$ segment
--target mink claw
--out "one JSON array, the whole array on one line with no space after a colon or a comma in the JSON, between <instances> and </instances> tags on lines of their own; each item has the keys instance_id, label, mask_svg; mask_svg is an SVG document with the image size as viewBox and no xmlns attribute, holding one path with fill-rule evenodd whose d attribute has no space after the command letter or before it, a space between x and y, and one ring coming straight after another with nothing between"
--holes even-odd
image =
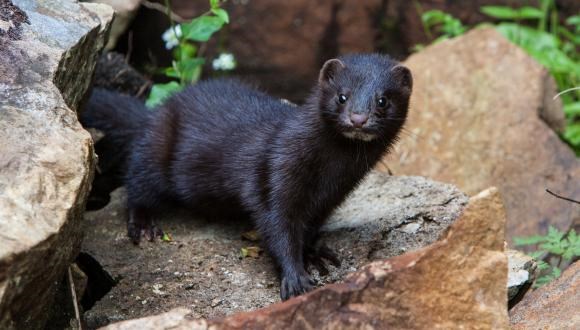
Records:
<instances>
[{"instance_id":1,"label":"mink claw","mask_svg":"<svg viewBox=\"0 0 580 330\"><path fill-rule=\"evenodd\" d=\"M142 238L152 242L157 238L162 238L164 234L161 228L153 223L149 225L143 226L139 226L132 222L127 223L128 230L127 235L131 241L135 245L139 245Z\"/></svg>"},{"instance_id":2,"label":"mink claw","mask_svg":"<svg viewBox=\"0 0 580 330\"><path fill-rule=\"evenodd\" d=\"M162 230L156 225L154 223L147 227L141 230L142 236L143 237L147 239L148 241L152 242L157 238L162 238L164 234Z\"/></svg>"},{"instance_id":3,"label":"mink claw","mask_svg":"<svg viewBox=\"0 0 580 330\"><path fill-rule=\"evenodd\" d=\"M315 247L308 250L305 255L305 259L306 263L318 270L319 274L323 276L328 275L329 272L327 267L329 263L337 268L340 267L341 263L336 253L326 246L322 244L316 247Z\"/></svg>"},{"instance_id":4,"label":"mink claw","mask_svg":"<svg viewBox=\"0 0 580 330\"><path fill-rule=\"evenodd\" d=\"M296 296L306 293L310 291L314 288L314 281L305 273L300 275L295 275L283 276L281 283L280 292L281 300L284 301Z\"/></svg>"}]
</instances>

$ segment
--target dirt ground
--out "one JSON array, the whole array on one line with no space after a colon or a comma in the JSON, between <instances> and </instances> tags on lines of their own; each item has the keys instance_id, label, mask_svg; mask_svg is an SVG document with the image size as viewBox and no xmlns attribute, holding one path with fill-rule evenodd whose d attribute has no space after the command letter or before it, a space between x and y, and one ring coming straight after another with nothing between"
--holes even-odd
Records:
<instances>
[{"instance_id":1,"label":"dirt ground","mask_svg":"<svg viewBox=\"0 0 580 330\"><path fill-rule=\"evenodd\" d=\"M126 219L125 192L121 187L112 194L111 202L103 209L85 213L86 231L83 252L93 256L118 283L84 315L88 328L96 328L112 322L157 314L181 306L191 309L194 317L216 318L240 311L257 309L279 301L279 280L271 258L263 252L256 257L242 257L241 249L259 246L259 242L245 239L242 234L252 229L251 223L227 222L209 222L182 211L166 215L160 222L161 228L171 236L171 241L144 242L135 247L126 236ZM328 266L329 274L321 277L316 269L309 270L319 285L339 281L347 274L374 259L396 255L425 245L435 240L444 229L456 219L468 198L452 186L412 177L400 178L378 176L361 187L329 224L324 238L329 246L337 253L342 263L339 268Z\"/></svg>"}]
</instances>

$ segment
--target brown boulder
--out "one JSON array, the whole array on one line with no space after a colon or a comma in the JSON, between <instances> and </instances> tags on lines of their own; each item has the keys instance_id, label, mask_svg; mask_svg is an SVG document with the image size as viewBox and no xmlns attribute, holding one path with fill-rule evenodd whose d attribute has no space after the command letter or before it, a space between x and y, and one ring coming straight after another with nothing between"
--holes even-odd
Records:
<instances>
[{"instance_id":1,"label":"brown boulder","mask_svg":"<svg viewBox=\"0 0 580 330\"><path fill-rule=\"evenodd\" d=\"M523 300L510 311L510 320L512 329L542 329L546 330L551 329L557 330L564 329L580 329L580 262L575 262L557 279L551 283L525 296Z\"/></svg>"},{"instance_id":2,"label":"brown boulder","mask_svg":"<svg viewBox=\"0 0 580 330\"><path fill-rule=\"evenodd\" d=\"M569 203L552 197L544 191L548 188L571 198L580 199L580 162L569 147L539 117L550 118L552 123L558 123L561 112L550 111L553 107L551 96L556 94L552 78L541 65L492 29L478 29L458 38L431 46L412 56L405 62L413 72L415 84L411 102L412 106L406 128L408 133L396 147L397 153L384 161L396 175L420 175L455 184L468 194L473 194L489 186L497 186L501 192L505 202L508 218L507 237L532 235L545 232L549 224L566 231L573 220L580 217L580 209Z\"/></svg>"},{"instance_id":3,"label":"brown boulder","mask_svg":"<svg viewBox=\"0 0 580 330\"><path fill-rule=\"evenodd\" d=\"M53 302L57 285L79 250L82 237L81 218L93 171L94 161L92 142L89 135L78 123L75 111L90 82L97 55L104 43L108 26L113 14L109 7L95 4L80 4L75 1L1 1L0 7L0 329L42 329L48 315L47 311ZM7 34L2 30L10 26Z\"/></svg>"},{"instance_id":4,"label":"brown boulder","mask_svg":"<svg viewBox=\"0 0 580 330\"><path fill-rule=\"evenodd\" d=\"M259 310L216 320L187 320L187 310L177 310L158 316L109 325L103 329L135 329L155 327L159 329L276 329L299 328L330 329L385 329L389 328L424 329L440 328L497 329L508 329L506 278L507 274L507 264L503 249L505 215L500 195L493 187L472 198L462 216L451 226L440 240L425 248L389 259L374 262L348 277L344 283L328 285L303 296Z\"/></svg>"}]
</instances>

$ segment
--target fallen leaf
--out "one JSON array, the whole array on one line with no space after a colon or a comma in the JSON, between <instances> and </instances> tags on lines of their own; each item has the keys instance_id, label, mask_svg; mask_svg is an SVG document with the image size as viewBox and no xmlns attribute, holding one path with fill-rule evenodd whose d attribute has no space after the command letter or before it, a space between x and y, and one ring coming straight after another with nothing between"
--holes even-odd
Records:
<instances>
[{"instance_id":1,"label":"fallen leaf","mask_svg":"<svg viewBox=\"0 0 580 330\"><path fill-rule=\"evenodd\" d=\"M262 248L256 246L252 246L250 247L241 248L241 254L242 258L250 257L254 258L258 258L260 253L262 252Z\"/></svg>"},{"instance_id":2,"label":"fallen leaf","mask_svg":"<svg viewBox=\"0 0 580 330\"><path fill-rule=\"evenodd\" d=\"M164 233L162 237L162 241L167 242L172 242L172 238L170 234L166 233Z\"/></svg>"},{"instance_id":3,"label":"fallen leaf","mask_svg":"<svg viewBox=\"0 0 580 330\"><path fill-rule=\"evenodd\" d=\"M259 233L255 230L251 230L253 231L249 231L242 233L241 237L247 240L255 242L255 241L259 241L260 239Z\"/></svg>"}]
</instances>

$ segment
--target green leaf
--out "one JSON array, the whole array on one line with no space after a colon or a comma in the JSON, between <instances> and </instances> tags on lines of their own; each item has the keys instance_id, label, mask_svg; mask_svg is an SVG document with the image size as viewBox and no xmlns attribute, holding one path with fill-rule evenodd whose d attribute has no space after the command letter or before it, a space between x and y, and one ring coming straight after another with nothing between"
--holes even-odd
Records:
<instances>
[{"instance_id":1,"label":"green leaf","mask_svg":"<svg viewBox=\"0 0 580 330\"><path fill-rule=\"evenodd\" d=\"M518 10L518 18L521 19L538 19L543 18L544 14L540 9L532 7L526 6L522 7Z\"/></svg>"},{"instance_id":2,"label":"green leaf","mask_svg":"<svg viewBox=\"0 0 580 330\"><path fill-rule=\"evenodd\" d=\"M488 16L499 19L514 19L518 18L518 14L517 11L509 7L501 6L482 6L480 9L482 13Z\"/></svg>"},{"instance_id":3,"label":"green leaf","mask_svg":"<svg viewBox=\"0 0 580 330\"><path fill-rule=\"evenodd\" d=\"M544 236L534 235L533 236L525 237L515 237L513 238L515 246L533 245L536 244L541 243L546 241L546 239Z\"/></svg>"},{"instance_id":4,"label":"green leaf","mask_svg":"<svg viewBox=\"0 0 580 330\"><path fill-rule=\"evenodd\" d=\"M575 122L570 124L566 126L563 136L566 141L575 146L580 146L580 124L579 122Z\"/></svg>"},{"instance_id":5,"label":"green leaf","mask_svg":"<svg viewBox=\"0 0 580 330\"><path fill-rule=\"evenodd\" d=\"M551 268L550 267L550 265L546 262L541 260L537 262L537 266L539 270L543 270Z\"/></svg>"},{"instance_id":6,"label":"green leaf","mask_svg":"<svg viewBox=\"0 0 580 330\"><path fill-rule=\"evenodd\" d=\"M157 84L153 85L152 89L146 102L147 107L154 107L163 103L163 101L176 92L180 91L184 87L177 83L173 81L166 84Z\"/></svg>"},{"instance_id":7,"label":"green leaf","mask_svg":"<svg viewBox=\"0 0 580 330\"><path fill-rule=\"evenodd\" d=\"M224 9L218 8L212 8L212 13L213 13L218 17L222 19L224 23L228 24L229 22L229 17L228 13Z\"/></svg>"},{"instance_id":8,"label":"green leaf","mask_svg":"<svg viewBox=\"0 0 580 330\"><path fill-rule=\"evenodd\" d=\"M567 238L568 246L563 256L564 259L569 260L573 258L574 257L580 256L580 240L574 229L572 229L568 234Z\"/></svg>"},{"instance_id":9,"label":"green leaf","mask_svg":"<svg viewBox=\"0 0 580 330\"><path fill-rule=\"evenodd\" d=\"M540 250L536 251L535 251L528 254L530 257L538 261L541 260L538 258L542 257L542 255L546 254L546 251Z\"/></svg>"},{"instance_id":10,"label":"green leaf","mask_svg":"<svg viewBox=\"0 0 580 330\"><path fill-rule=\"evenodd\" d=\"M448 14L447 14L442 11L438 10L431 10L424 12L421 16L422 22L427 25L430 26L441 23Z\"/></svg>"},{"instance_id":11,"label":"green leaf","mask_svg":"<svg viewBox=\"0 0 580 330\"><path fill-rule=\"evenodd\" d=\"M220 30L224 23L224 21L222 18L215 16L202 16L194 19L189 23L182 24L184 38L193 41L204 42L208 41L211 36L216 32Z\"/></svg>"},{"instance_id":12,"label":"green leaf","mask_svg":"<svg viewBox=\"0 0 580 330\"><path fill-rule=\"evenodd\" d=\"M219 0L210 0L210 5L212 9L217 8L219 8Z\"/></svg>"},{"instance_id":13,"label":"green leaf","mask_svg":"<svg viewBox=\"0 0 580 330\"><path fill-rule=\"evenodd\" d=\"M576 101L578 102L568 103L570 104L565 104L563 108L566 115L570 117L579 116L580 116L580 101Z\"/></svg>"},{"instance_id":14,"label":"green leaf","mask_svg":"<svg viewBox=\"0 0 580 330\"><path fill-rule=\"evenodd\" d=\"M175 49L174 54L174 58L178 60L181 60L195 57L195 55L197 51L197 47L191 43L187 42L183 42Z\"/></svg>"},{"instance_id":15,"label":"green leaf","mask_svg":"<svg viewBox=\"0 0 580 330\"><path fill-rule=\"evenodd\" d=\"M559 267L554 267L552 270L552 274L550 274L554 277L552 278L555 279L561 276L561 269L557 268Z\"/></svg>"},{"instance_id":16,"label":"green leaf","mask_svg":"<svg viewBox=\"0 0 580 330\"><path fill-rule=\"evenodd\" d=\"M566 24L569 25L574 26L577 33L578 32L580 31L580 15L573 15L575 16L571 16L566 19Z\"/></svg>"},{"instance_id":17,"label":"green leaf","mask_svg":"<svg viewBox=\"0 0 580 330\"><path fill-rule=\"evenodd\" d=\"M179 80L180 76L179 73L173 67L169 67L165 69L164 72L167 77L176 78L178 78Z\"/></svg>"},{"instance_id":18,"label":"green leaf","mask_svg":"<svg viewBox=\"0 0 580 330\"><path fill-rule=\"evenodd\" d=\"M567 39L574 45L580 45L580 26L576 31L576 33L574 33L562 26L558 26L558 31L561 36ZM573 49L574 53L576 52L575 46Z\"/></svg>"},{"instance_id":19,"label":"green leaf","mask_svg":"<svg viewBox=\"0 0 580 330\"><path fill-rule=\"evenodd\" d=\"M560 242L556 243L545 243L540 245L540 249L541 248L549 252L557 255L561 255L564 253L565 249L565 247L561 246Z\"/></svg>"},{"instance_id":20,"label":"green leaf","mask_svg":"<svg viewBox=\"0 0 580 330\"><path fill-rule=\"evenodd\" d=\"M560 242L564 236L566 234L565 233L560 231L556 228L552 226L550 226L549 225L547 239L548 237L549 242L554 243Z\"/></svg>"},{"instance_id":21,"label":"green leaf","mask_svg":"<svg viewBox=\"0 0 580 330\"><path fill-rule=\"evenodd\" d=\"M536 30L532 28L511 23L501 23L495 28L508 39L521 47L529 54L544 66L554 75L558 74L575 75L580 75L580 65L567 56L563 51L559 49L561 45L561 41L556 37L546 32Z\"/></svg>"},{"instance_id":22,"label":"green leaf","mask_svg":"<svg viewBox=\"0 0 580 330\"><path fill-rule=\"evenodd\" d=\"M442 34L443 39L436 40L436 42L446 39L450 37L455 37L464 33L465 33L466 29L463 25L459 19L455 18L451 15L443 12L439 10L432 10L423 13L421 17L423 23L427 29L437 26L439 30Z\"/></svg>"},{"instance_id":23,"label":"green leaf","mask_svg":"<svg viewBox=\"0 0 580 330\"><path fill-rule=\"evenodd\" d=\"M561 271L558 267L554 267L553 269L552 267L552 272L549 274L539 277L534 285L535 289L549 283L554 280L561 276Z\"/></svg>"},{"instance_id":24,"label":"green leaf","mask_svg":"<svg viewBox=\"0 0 580 330\"><path fill-rule=\"evenodd\" d=\"M183 82L190 83L194 82L198 80L201 74L201 68L205 62L205 58L192 58L188 59L184 59L176 63L177 68L180 73L181 78Z\"/></svg>"},{"instance_id":25,"label":"green leaf","mask_svg":"<svg viewBox=\"0 0 580 330\"><path fill-rule=\"evenodd\" d=\"M526 6L522 7L518 9L514 9L510 7L500 6L481 6L481 12L491 17L498 19L508 20L527 19L539 19L543 17L544 13L540 9L532 7Z\"/></svg>"}]
</instances>

